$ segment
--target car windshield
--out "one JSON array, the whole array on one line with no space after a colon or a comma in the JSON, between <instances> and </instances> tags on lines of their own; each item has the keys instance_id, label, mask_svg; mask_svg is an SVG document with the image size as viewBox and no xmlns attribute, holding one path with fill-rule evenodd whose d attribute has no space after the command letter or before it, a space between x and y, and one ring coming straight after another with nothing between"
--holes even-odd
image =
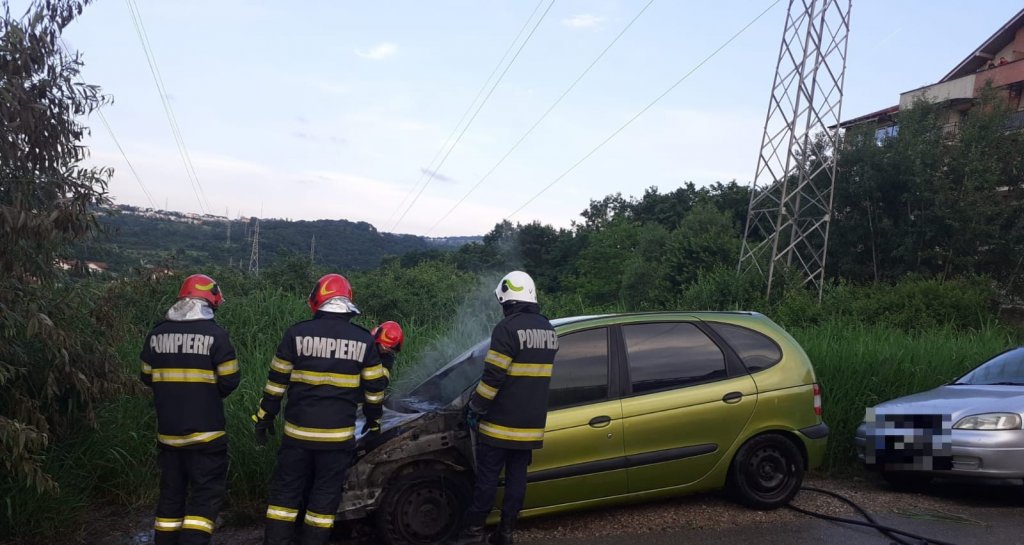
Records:
<instances>
[{"instance_id":1,"label":"car windshield","mask_svg":"<svg viewBox=\"0 0 1024 545\"><path fill-rule=\"evenodd\" d=\"M979 366L959 379L953 384L960 385L1024 385L1024 346L1000 354Z\"/></svg>"},{"instance_id":2,"label":"car windshield","mask_svg":"<svg viewBox=\"0 0 1024 545\"><path fill-rule=\"evenodd\" d=\"M417 412L443 407L448 405L476 383L481 377L484 358L489 347L489 339L480 342L453 360L403 396L389 401L389 408L404 412L412 411Z\"/></svg>"},{"instance_id":3,"label":"car windshield","mask_svg":"<svg viewBox=\"0 0 1024 545\"><path fill-rule=\"evenodd\" d=\"M489 347L490 338L479 342L452 360L404 394L389 397L385 403L389 409L401 412L423 412L433 410L447 406L457 399L480 380L484 365L483 361ZM563 325L603 317L601 316L578 316L554 319L549 322L556 327ZM410 384L417 384L417 379L413 379Z\"/></svg>"}]
</instances>

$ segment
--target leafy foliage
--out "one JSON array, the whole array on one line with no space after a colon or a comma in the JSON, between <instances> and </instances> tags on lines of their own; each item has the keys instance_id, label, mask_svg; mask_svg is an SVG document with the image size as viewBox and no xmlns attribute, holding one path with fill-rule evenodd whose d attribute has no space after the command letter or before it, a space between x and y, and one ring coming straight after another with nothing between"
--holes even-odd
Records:
<instances>
[{"instance_id":1,"label":"leafy foliage","mask_svg":"<svg viewBox=\"0 0 1024 545\"><path fill-rule=\"evenodd\" d=\"M0 456L5 471L0 486L30 485L40 489L54 486L42 465L43 448L80 422L93 419L95 403L121 390L117 378L120 366L104 342L105 334L89 310L97 292L71 282L56 264L67 255L70 245L92 233L96 223L90 209L106 202L105 192L110 170L80 166L87 153L80 143L89 131L78 119L105 104L98 88L79 82L80 57L61 48L60 33L82 11L87 1L34 2L22 18L13 18L6 3L0 25L0 197L0 339Z\"/></svg>"},{"instance_id":2,"label":"leafy foliage","mask_svg":"<svg viewBox=\"0 0 1024 545\"><path fill-rule=\"evenodd\" d=\"M830 275L852 281L893 281L908 273L935 275L945 279L965 274L985 274L1009 287L1021 272L1020 263L1024 245L1024 155L1020 132L1006 132L1007 102L989 88L961 122L951 125L942 123L950 112L923 100L900 112L898 136L877 143L872 132L860 131L847 135L841 154L835 196L835 214L829 251Z\"/></svg>"}]
</instances>

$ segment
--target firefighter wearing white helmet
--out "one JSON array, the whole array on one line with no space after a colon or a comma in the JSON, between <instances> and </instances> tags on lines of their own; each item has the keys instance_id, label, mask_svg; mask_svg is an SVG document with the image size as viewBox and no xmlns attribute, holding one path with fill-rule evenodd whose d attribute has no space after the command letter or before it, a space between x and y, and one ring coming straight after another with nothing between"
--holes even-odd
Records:
<instances>
[{"instance_id":1,"label":"firefighter wearing white helmet","mask_svg":"<svg viewBox=\"0 0 1024 545\"><path fill-rule=\"evenodd\" d=\"M500 473L504 470L505 488L498 531L492 543L512 544L514 526L525 499L527 468L532 458L532 451L542 447L547 413L548 391L555 357L558 347L558 338L548 319L540 313L535 286L531 277L523 271L513 271L503 277L495 290L496 299L502 306L505 318L494 327L482 377L469 402L467 419L476 436L475 454L476 468L473 501L465 516L464 527L457 541L459 545L483 544L488 542L484 532L484 522L494 504Z\"/></svg>"},{"instance_id":2,"label":"firefighter wearing white helmet","mask_svg":"<svg viewBox=\"0 0 1024 545\"><path fill-rule=\"evenodd\" d=\"M530 303L537 303L536 288L533 280L527 273L520 271L513 271L504 276L495 290L495 294L499 303L513 302L514 301Z\"/></svg>"}]
</instances>

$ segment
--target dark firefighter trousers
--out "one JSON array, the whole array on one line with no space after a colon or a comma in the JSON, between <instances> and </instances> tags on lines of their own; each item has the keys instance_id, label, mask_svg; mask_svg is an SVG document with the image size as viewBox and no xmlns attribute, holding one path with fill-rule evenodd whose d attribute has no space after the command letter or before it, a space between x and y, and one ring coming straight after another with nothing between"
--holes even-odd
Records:
<instances>
[{"instance_id":1,"label":"dark firefighter trousers","mask_svg":"<svg viewBox=\"0 0 1024 545\"><path fill-rule=\"evenodd\" d=\"M466 515L465 525L470 527L483 525L494 504L501 471L505 471L505 486L502 507L502 519L515 521L523 506L526 493L527 469L532 459L532 450L510 449L497 447L478 442L475 448L476 458L475 484L472 504Z\"/></svg>"},{"instance_id":2,"label":"dark firefighter trousers","mask_svg":"<svg viewBox=\"0 0 1024 545\"><path fill-rule=\"evenodd\" d=\"M270 486L264 545L291 545L294 528L299 517L300 510L305 509L300 541L301 545L321 545L327 543L333 526L335 513L341 500L346 474L353 456L353 450L319 450L283 443L279 449L276 465Z\"/></svg>"},{"instance_id":3,"label":"dark firefighter trousers","mask_svg":"<svg viewBox=\"0 0 1024 545\"><path fill-rule=\"evenodd\" d=\"M160 495L156 511L154 545L205 545L209 543L226 488L228 465L228 452L225 446L211 450L198 450L161 447L158 454L158 463L160 470Z\"/></svg>"}]
</instances>

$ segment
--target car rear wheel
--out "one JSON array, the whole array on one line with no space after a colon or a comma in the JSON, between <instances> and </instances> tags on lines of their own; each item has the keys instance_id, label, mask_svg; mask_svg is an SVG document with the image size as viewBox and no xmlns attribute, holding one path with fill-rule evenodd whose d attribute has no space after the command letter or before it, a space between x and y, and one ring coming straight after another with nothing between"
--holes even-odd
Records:
<instances>
[{"instance_id":1,"label":"car rear wheel","mask_svg":"<svg viewBox=\"0 0 1024 545\"><path fill-rule=\"evenodd\" d=\"M460 528L463 515L469 503L470 487L468 479L450 470L431 467L421 467L393 478L387 486L383 497L375 516L375 525L379 536L389 545L423 545L441 543L453 538Z\"/></svg>"},{"instance_id":2,"label":"car rear wheel","mask_svg":"<svg viewBox=\"0 0 1024 545\"><path fill-rule=\"evenodd\" d=\"M754 509L769 510L779 508L789 503L801 486L804 472L804 460L800 451L788 438L775 434L764 434L752 438L741 447L733 460L729 476L729 487L733 497L739 502Z\"/></svg>"}]
</instances>

